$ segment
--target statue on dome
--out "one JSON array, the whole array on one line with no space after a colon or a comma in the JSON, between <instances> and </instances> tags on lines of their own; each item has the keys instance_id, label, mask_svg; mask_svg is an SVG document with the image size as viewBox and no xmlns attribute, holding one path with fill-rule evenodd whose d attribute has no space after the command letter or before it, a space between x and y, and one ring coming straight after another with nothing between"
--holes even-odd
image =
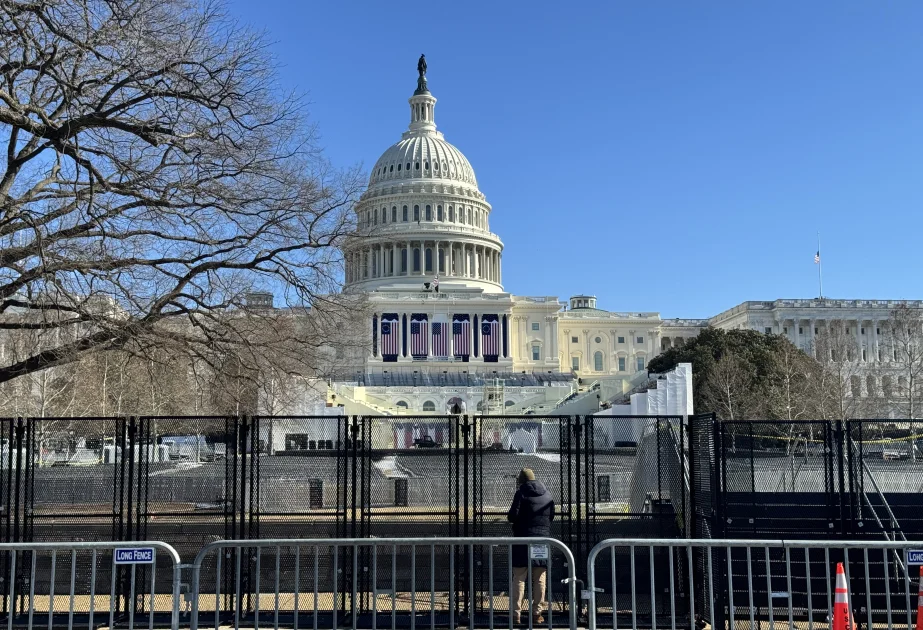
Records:
<instances>
[{"instance_id":1,"label":"statue on dome","mask_svg":"<svg viewBox=\"0 0 923 630\"><path fill-rule=\"evenodd\" d=\"M421 78L424 77L427 71L427 63L425 59L425 54L421 54L420 58L419 58L417 66L418 72Z\"/></svg>"}]
</instances>

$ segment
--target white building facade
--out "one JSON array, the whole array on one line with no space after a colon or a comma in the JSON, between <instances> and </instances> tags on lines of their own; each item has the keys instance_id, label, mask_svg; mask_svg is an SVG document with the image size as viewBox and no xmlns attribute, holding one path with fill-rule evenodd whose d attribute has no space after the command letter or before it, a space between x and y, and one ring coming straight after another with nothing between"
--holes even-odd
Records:
<instances>
[{"instance_id":1,"label":"white building facade","mask_svg":"<svg viewBox=\"0 0 923 630\"><path fill-rule=\"evenodd\" d=\"M347 403L349 413L441 413L460 401L471 411L484 408L486 386L503 391L503 409L512 412L553 408L558 400L595 381L606 382L606 391L627 390L654 356L697 335L704 327L743 328L785 335L806 351L825 320L848 320L868 360L879 357L882 337L881 323L899 302L858 300L777 300L773 302L746 302L712 318L663 320L657 312L611 312L599 309L594 295L574 295L566 303L553 296L515 296L503 287L503 241L490 230L492 208L478 186L473 167L461 151L445 140L435 123L436 98L430 93L423 73L409 102L411 122L399 141L386 150L372 168L368 188L356 206L357 229L345 245L345 292L367 295L371 310L367 331L370 349L362 364L333 384L331 403ZM922 309L923 302L908 303Z\"/></svg>"}]
</instances>

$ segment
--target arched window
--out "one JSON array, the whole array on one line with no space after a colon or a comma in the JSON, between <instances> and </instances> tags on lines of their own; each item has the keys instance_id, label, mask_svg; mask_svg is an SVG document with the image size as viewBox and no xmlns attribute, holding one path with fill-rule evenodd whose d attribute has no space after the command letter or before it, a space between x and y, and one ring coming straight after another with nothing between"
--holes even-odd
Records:
<instances>
[{"instance_id":1,"label":"arched window","mask_svg":"<svg viewBox=\"0 0 923 630\"><path fill-rule=\"evenodd\" d=\"M391 221L393 222L397 222L397 207L393 205L392 210L392 216Z\"/></svg>"},{"instance_id":2,"label":"arched window","mask_svg":"<svg viewBox=\"0 0 923 630\"><path fill-rule=\"evenodd\" d=\"M401 272L406 274L408 270L408 252L406 248L401 249Z\"/></svg>"},{"instance_id":3,"label":"arched window","mask_svg":"<svg viewBox=\"0 0 923 630\"><path fill-rule=\"evenodd\" d=\"M421 264L420 255L420 251L417 247L413 251L413 272L420 272L420 262Z\"/></svg>"},{"instance_id":4,"label":"arched window","mask_svg":"<svg viewBox=\"0 0 923 630\"><path fill-rule=\"evenodd\" d=\"M506 400L504 406L506 407L510 407L515 405L515 402L511 400Z\"/></svg>"},{"instance_id":5,"label":"arched window","mask_svg":"<svg viewBox=\"0 0 923 630\"><path fill-rule=\"evenodd\" d=\"M598 351L594 353L594 370L598 372L603 371L603 356L602 352Z\"/></svg>"},{"instance_id":6,"label":"arched window","mask_svg":"<svg viewBox=\"0 0 923 630\"><path fill-rule=\"evenodd\" d=\"M396 407L400 408L401 409L408 409L408 403L405 401L401 400L396 403Z\"/></svg>"},{"instance_id":7,"label":"arched window","mask_svg":"<svg viewBox=\"0 0 923 630\"><path fill-rule=\"evenodd\" d=\"M859 397L862 395L861 388L861 379L859 375L854 375L850 377L850 381L851 393L853 397Z\"/></svg>"},{"instance_id":8,"label":"arched window","mask_svg":"<svg viewBox=\"0 0 923 630\"><path fill-rule=\"evenodd\" d=\"M402 217L403 222L407 222L408 220L408 206L404 205L406 206L403 206L403 219Z\"/></svg>"},{"instance_id":9,"label":"arched window","mask_svg":"<svg viewBox=\"0 0 923 630\"><path fill-rule=\"evenodd\" d=\"M430 247L425 250L425 268L426 272L433 272L433 251Z\"/></svg>"},{"instance_id":10,"label":"arched window","mask_svg":"<svg viewBox=\"0 0 923 630\"><path fill-rule=\"evenodd\" d=\"M420 210L418 205L414 205L413 210L413 219L416 223L420 221Z\"/></svg>"},{"instance_id":11,"label":"arched window","mask_svg":"<svg viewBox=\"0 0 923 630\"><path fill-rule=\"evenodd\" d=\"M440 204L437 207L437 220L441 222L444 220L443 212L443 208Z\"/></svg>"},{"instance_id":12,"label":"arched window","mask_svg":"<svg viewBox=\"0 0 923 630\"><path fill-rule=\"evenodd\" d=\"M434 402L432 401L425 401L422 407L422 411L427 412L434 412L436 408Z\"/></svg>"},{"instance_id":13,"label":"arched window","mask_svg":"<svg viewBox=\"0 0 923 630\"><path fill-rule=\"evenodd\" d=\"M431 206L426 204L425 209L425 220L428 221L432 221L432 215Z\"/></svg>"},{"instance_id":14,"label":"arched window","mask_svg":"<svg viewBox=\"0 0 923 630\"><path fill-rule=\"evenodd\" d=\"M454 222L455 220L455 216L454 209L452 206L448 206L448 218L449 222Z\"/></svg>"}]
</instances>

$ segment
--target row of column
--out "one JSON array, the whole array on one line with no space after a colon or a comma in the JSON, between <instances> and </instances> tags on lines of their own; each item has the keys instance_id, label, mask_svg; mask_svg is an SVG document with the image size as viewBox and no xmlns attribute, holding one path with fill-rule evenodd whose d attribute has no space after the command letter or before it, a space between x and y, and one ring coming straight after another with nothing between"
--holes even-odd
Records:
<instances>
[{"instance_id":1,"label":"row of column","mask_svg":"<svg viewBox=\"0 0 923 630\"><path fill-rule=\"evenodd\" d=\"M354 250L347 254L346 265L346 275L347 283L379 278L407 276L432 276L469 278L501 283L501 251L488 246L448 241L409 241L402 243L382 243Z\"/></svg>"},{"instance_id":2,"label":"row of column","mask_svg":"<svg viewBox=\"0 0 923 630\"><path fill-rule=\"evenodd\" d=\"M398 317L397 331L398 337L398 359L411 358L410 333L411 318L414 313L406 312L399 312ZM477 342L478 358L483 357L483 340L481 326L485 313L483 313L468 314L469 331L468 340L469 356L474 357L475 342ZM455 357L453 326L454 321L440 322L428 321L427 359L435 358L433 351L433 340L432 323L445 323L450 327L447 332L448 358ZM510 328L509 315L499 315L499 332L501 338L499 359L505 359L509 358L511 347L509 341ZM373 315L373 330L376 337L376 342L372 344L371 357L377 359L382 359L381 327L383 312L378 312ZM477 326L473 325L477 316ZM456 314L450 314L450 320ZM405 340L405 322L407 327ZM491 316L495 313L486 313Z\"/></svg>"},{"instance_id":3,"label":"row of column","mask_svg":"<svg viewBox=\"0 0 923 630\"><path fill-rule=\"evenodd\" d=\"M521 361L532 362L532 345L536 340L534 334L529 328L532 319L528 316L511 316L511 334L515 335L515 341ZM558 355L557 317L549 316L544 318L544 324L541 331L542 361L554 359Z\"/></svg>"},{"instance_id":4,"label":"row of column","mask_svg":"<svg viewBox=\"0 0 923 630\"><path fill-rule=\"evenodd\" d=\"M856 359L860 361L878 361L879 357L885 360L889 358L881 353L883 344L881 329L885 325L884 321L875 319L839 320L793 318L777 321L778 333L785 333L785 328L789 328L788 336L798 348L808 351L812 351L818 335L832 321L839 322L844 328L849 330L848 336L855 339L857 354ZM804 331L805 326L808 330Z\"/></svg>"}]
</instances>

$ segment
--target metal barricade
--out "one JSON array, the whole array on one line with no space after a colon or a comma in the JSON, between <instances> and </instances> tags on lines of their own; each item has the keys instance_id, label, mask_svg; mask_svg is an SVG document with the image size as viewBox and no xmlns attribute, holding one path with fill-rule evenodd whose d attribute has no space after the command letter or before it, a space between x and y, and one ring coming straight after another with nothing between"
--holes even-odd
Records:
<instances>
[{"instance_id":1,"label":"metal barricade","mask_svg":"<svg viewBox=\"0 0 923 630\"><path fill-rule=\"evenodd\" d=\"M524 603L547 600L543 623L529 611L522 613L522 622L530 628L576 628L576 581L574 556L562 542L547 538L377 538L368 539L295 539L216 541L201 549L192 566L193 607L190 630L197 630L200 624L217 627L233 621L233 626L311 628L392 628L455 627L460 623L472 628L514 627L514 553L526 558L529 566L517 572L524 580ZM538 575L529 579L540 560L546 562L545 597L533 592L533 580L540 585Z\"/></svg>"},{"instance_id":2,"label":"metal barricade","mask_svg":"<svg viewBox=\"0 0 923 630\"><path fill-rule=\"evenodd\" d=\"M170 546L160 542L42 542L38 543L0 543L0 567L3 589L0 595L0 628L5 624L7 629L45 625L49 628L64 626L68 628L85 627L91 630L100 626L115 627L169 627L176 630L178 625L181 568L179 554Z\"/></svg>"},{"instance_id":3,"label":"metal barricade","mask_svg":"<svg viewBox=\"0 0 923 630\"><path fill-rule=\"evenodd\" d=\"M923 542L736 540L614 539L602 541L592 549L588 557L589 629L626 627L630 618L631 629L664 627L700 630L705 627L756 630L766 623L771 630L779 625L806 630L831 626L837 563L844 563L849 593L849 603L857 627L912 628L911 618L916 612L916 584L908 562L910 550L923 550Z\"/></svg>"}]
</instances>

